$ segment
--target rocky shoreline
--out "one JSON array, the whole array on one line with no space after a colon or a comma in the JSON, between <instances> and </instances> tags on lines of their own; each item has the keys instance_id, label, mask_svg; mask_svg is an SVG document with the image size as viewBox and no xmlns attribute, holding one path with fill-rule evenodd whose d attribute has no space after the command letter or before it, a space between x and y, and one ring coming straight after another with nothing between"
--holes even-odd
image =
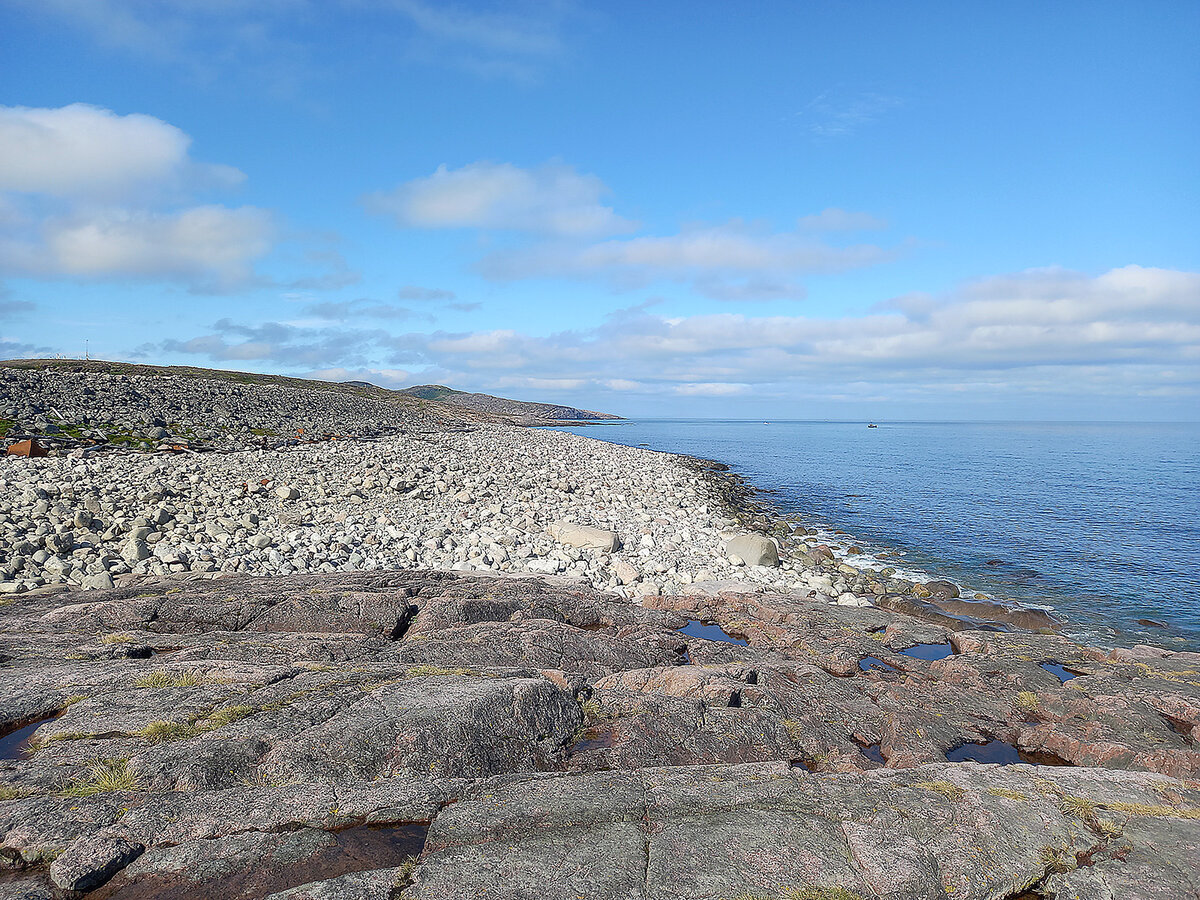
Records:
<instances>
[{"instance_id":1,"label":"rocky shoreline","mask_svg":"<svg viewBox=\"0 0 1200 900\"><path fill-rule=\"evenodd\" d=\"M959 597L953 584L913 582L846 564L851 546L832 546L777 513L721 465L551 431L409 422L390 434L206 454L74 451L0 461L0 898L226 898L693 898L741 900L1196 898L1200 888L1200 654L1084 648L1053 632L1050 621Z\"/></svg>"}]
</instances>

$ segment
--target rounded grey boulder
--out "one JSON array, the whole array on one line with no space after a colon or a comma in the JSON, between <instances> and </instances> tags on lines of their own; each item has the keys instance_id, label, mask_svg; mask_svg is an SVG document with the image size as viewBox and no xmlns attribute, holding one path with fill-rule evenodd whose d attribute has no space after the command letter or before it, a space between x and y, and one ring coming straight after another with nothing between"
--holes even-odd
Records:
<instances>
[{"instance_id":1,"label":"rounded grey boulder","mask_svg":"<svg viewBox=\"0 0 1200 900\"><path fill-rule=\"evenodd\" d=\"M748 566L779 566L778 550L774 542L770 539L758 534L743 534L735 537L728 542L725 547L726 556L730 557L735 556L741 559Z\"/></svg>"}]
</instances>

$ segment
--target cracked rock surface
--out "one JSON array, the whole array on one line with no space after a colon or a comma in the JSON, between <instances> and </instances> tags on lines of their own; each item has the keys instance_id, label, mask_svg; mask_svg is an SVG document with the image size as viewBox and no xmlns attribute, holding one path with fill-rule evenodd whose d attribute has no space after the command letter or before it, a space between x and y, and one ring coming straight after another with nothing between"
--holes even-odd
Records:
<instances>
[{"instance_id":1,"label":"cracked rock surface","mask_svg":"<svg viewBox=\"0 0 1200 900\"><path fill-rule=\"evenodd\" d=\"M856 898L1195 898L1200 890L1200 655L1139 648L1102 652L1058 636L941 626L885 609L839 606L784 592L649 595L639 604L565 580L410 570L261 577L150 576L118 589L14 595L0 613L0 897L161 898L658 898L851 900Z\"/></svg>"}]
</instances>

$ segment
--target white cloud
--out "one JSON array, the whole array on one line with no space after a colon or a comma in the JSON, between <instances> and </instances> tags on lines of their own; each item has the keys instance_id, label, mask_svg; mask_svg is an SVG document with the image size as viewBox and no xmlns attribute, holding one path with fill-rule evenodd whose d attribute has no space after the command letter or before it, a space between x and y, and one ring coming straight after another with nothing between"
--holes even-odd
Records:
<instances>
[{"instance_id":1,"label":"white cloud","mask_svg":"<svg viewBox=\"0 0 1200 900\"><path fill-rule=\"evenodd\" d=\"M600 201L609 192L597 176L578 174L572 167L552 162L529 170L505 163L476 162L455 170L440 165L432 175L407 182L392 190L369 195L365 201L370 211L392 215L400 226L435 228L481 228L519 231L558 236L587 236L630 231L634 226Z\"/></svg>"},{"instance_id":2,"label":"white cloud","mask_svg":"<svg viewBox=\"0 0 1200 900\"><path fill-rule=\"evenodd\" d=\"M222 289L252 278L252 263L270 249L275 228L268 212L250 207L232 209L221 206L203 206L172 213L117 209L93 211L47 221L38 242L0 241L0 264L10 271L26 275L91 279L129 278L182 280L211 289Z\"/></svg>"},{"instance_id":3,"label":"white cloud","mask_svg":"<svg viewBox=\"0 0 1200 900\"><path fill-rule=\"evenodd\" d=\"M121 116L109 110L78 103L58 108L0 107L0 190L73 198L124 199L135 191L201 183L229 186L239 183L245 176L233 167L204 165L193 162L187 154L191 139L180 129L151 116L135 114Z\"/></svg>"},{"instance_id":4,"label":"white cloud","mask_svg":"<svg viewBox=\"0 0 1200 900\"><path fill-rule=\"evenodd\" d=\"M557 26L562 11L550 3L543 3L537 11L521 11L519 3L502 4L494 11L442 2L433 4L412 0L392 0L392 5L430 37L476 49L491 54L540 57L557 55L563 49Z\"/></svg>"},{"instance_id":5,"label":"white cloud","mask_svg":"<svg viewBox=\"0 0 1200 900\"><path fill-rule=\"evenodd\" d=\"M266 210L246 206L235 208L217 204L187 205L190 192L203 187L231 187L244 177L235 168L198 164L187 155L191 139L177 127L147 115L121 115L92 106L76 104L60 108L0 107L0 192L0 237L0 265L7 273L41 278L165 280L182 282L200 291L226 290L259 281L253 265L272 250L277 230L272 215ZM297 280L295 286L341 286L358 278L340 259L317 253L316 262L334 265L331 275Z\"/></svg>"}]
</instances>

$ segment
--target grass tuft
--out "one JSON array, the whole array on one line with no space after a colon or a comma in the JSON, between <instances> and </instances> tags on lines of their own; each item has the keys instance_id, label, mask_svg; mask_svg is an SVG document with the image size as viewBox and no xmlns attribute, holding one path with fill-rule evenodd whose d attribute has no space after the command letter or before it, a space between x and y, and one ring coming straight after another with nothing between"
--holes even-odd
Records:
<instances>
[{"instance_id":1,"label":"grass tuft","mask_svg":"<svg viewBox=\"0 0 1200 900\"><path fill-rule=\"evenodd\" d=\"M100 639L101 643L106 645L129 643L136 643L137 639L131 635L122 633L110 633L103 635Z\"/></svg>"},{"instance_id":2,"label":"grass tuft","mask_svg":"<svg viewBox=\"0 0 1200 900\"><path fill-rule=\"evenodd\" d=\"M67 797L86 798L102 793L137 790L138 786L137 776L128 768L128 759L108 759L96 761L84 772L74 777L62 790L62 794Z\"/></svg>"},{"instance_id":3,"label":"grass tuft","mask_svg":"<svg viewBox=\"0 0 1200 900\"><path fill-rule=\"evenodd\" d=\"M29 788L22 788L7 784L0 784L0 802L23 798L38 793L34 790Z\"/></svg>"},{"instance_id":4,"label":"grass tuft","mask_svg":"<svg viewBox=\"0 0 1200 900\"><path fill-rule=\"evenodd\" d=\"M174 673L164 670L159 670L140 677L135 682L135 687L149 689L160 689L172 687L185 687L202 685L210 682L205 674L197 670L190 670Z\"/></svg>"},{"instance_id":5,"label":"grass tuft","mask_svg":"<svg viewBox=\"0 0 1200 900\"><path fill-rule=\"evenodd\" d=\"M1025 802L1029 801L1029 796L1021 792L1013 790L1001 788L988 788L986 792L990 795Z\"/></svg>"},{"instance_id":6,"label":"grass tuft","mask_svg":"<svg viewBox=\"0 0 1200 900\"><path fill-rule=\"evenodd\" d=\"M1155 818L1177 818L1191 820L1200 820L1200 808L1192 807L1178 807L1163 805L1153 805L1117 802L1107 802L1099 804L1103 808L1121 812L1136 816Z\"/></svg>"},{"instance_id":7,"label":"grass tuft","mask_svg":"<svg viewBox=\"0 0 1200 900\"><path fill-rule=\"evenodd\" d=\"M1040 703L1035 692L1029 691L1022 691L1018 693L1016 704L1019 709L1027 713L1036 713L1040 711Z\"/></svg>"},{"instance_id":8,"label":"grass tuft","mask_svg":"<svg viewBox=\"0 0 1200 900\"><path fill-rule=\"evenodd\" d=\"M602 705L594 699L587 699L580 702L580 707L584 717L585 721L593 721L605 718Z\"/></svg>"},{"instance_id":9,"label":"grass tuft","mask_svg":"<svg viewBox=\"0 0 1200 900\"><path fill-rule=\"evenodd\" d=\"M204 730L214 730L249 716L255 712L254 708L246 705L236 705L216 710L207 717L203 724Z\"/></svg>"},{"instance_id":10,"label":"grass tuft","mask_svg":"<svg viewBox=\"0 0 1200 900\"><path fill-rule=\"evenodd\" d=\"M1067 849L1050 845L1041 848L1039 852L1039 861L1046 870L1053 873L1066 873L1078 868L1078 863L1074 855Z\"/></svg>"},{"instance_id":11,"label":"grass tuft","mask_svg":"<svg viewBox=\"0 0 1200 900\"><path fill-rule=\"evenodd\" d=\"M190 739L201 732L192 724L159 720L150 723L136 733L150 743L155 744Z\"/></svg>"}]
</instances>

